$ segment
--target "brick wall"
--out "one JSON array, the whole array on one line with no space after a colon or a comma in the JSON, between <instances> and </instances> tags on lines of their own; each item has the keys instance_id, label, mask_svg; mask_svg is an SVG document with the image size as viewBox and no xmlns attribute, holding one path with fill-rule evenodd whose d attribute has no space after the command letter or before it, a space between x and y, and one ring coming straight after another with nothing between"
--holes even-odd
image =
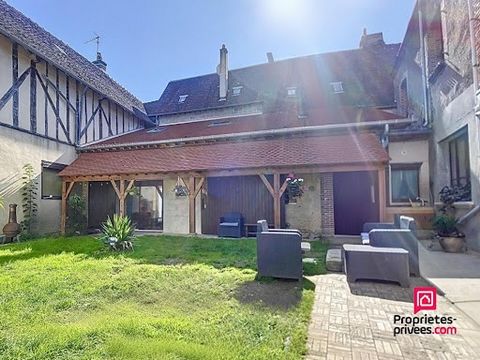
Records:
<instances>
[{"instance_id":1,"label":"brick wall","mask_svg":"<svg viewBox=\"0 0 480 360\"><path fill-rule=\"evenodd\" d=\"M325 173L321 174L320 181L321 203L321 213L322 231L324 235L333 235L335 230L334 217L334 209L333 186L333 173Z\"/></svg>"}]
</instances>

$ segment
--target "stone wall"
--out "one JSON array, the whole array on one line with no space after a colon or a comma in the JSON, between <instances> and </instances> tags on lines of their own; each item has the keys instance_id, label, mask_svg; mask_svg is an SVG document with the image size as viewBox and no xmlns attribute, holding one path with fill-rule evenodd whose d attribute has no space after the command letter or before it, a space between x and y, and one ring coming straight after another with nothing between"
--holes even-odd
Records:
<instances>
[{"instance_id":1,"label":"stone wall","mask_svg":"<svg viewBox=\"0 0 480 360\"><path fill-rule=\"evenodd\" d=\"M177 178L168 178L163 180L163 192L164 210L163 219L164 217L163 230L165 233L188 234L189 232L189 201L187 196L179 197L176 196L173 190L177 182ZM201 194L198 194L196 201L196 232L201 234Z\"/></svg>"}]
</instances>

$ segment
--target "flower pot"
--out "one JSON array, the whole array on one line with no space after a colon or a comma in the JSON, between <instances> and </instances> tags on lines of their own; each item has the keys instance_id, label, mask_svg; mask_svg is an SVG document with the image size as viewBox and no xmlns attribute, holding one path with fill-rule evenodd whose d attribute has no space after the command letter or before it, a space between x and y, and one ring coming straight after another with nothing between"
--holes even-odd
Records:
<instances>
[{"instance_id":1,"label":"flower pot","mask_svg":"<svg viewBox=\"0 0 480 360\"><path fill-rule=\"evenodd\" d=\"M463 251L464 245L464 238L462 237L440 237L439 241L441 246L445 252L454 253L458 253Z\"/></svg>"}]
</instances>

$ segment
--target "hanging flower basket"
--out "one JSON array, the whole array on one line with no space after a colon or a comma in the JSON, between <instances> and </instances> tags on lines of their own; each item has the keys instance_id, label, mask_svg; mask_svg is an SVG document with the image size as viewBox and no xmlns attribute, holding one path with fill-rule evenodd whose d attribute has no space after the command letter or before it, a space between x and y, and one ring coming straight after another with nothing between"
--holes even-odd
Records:
<instances>
[{"instance_id":1,"label":"hanging flower basket","mask_svg":"<svg viewBox=\"0 0 480 360\"><path fill-rule=\"evenodd\" d=\"M188 190L183 181L179 176L177 179L177 182L173 190L175 194L176 197L181 197L188 196Z\"/></svg>"},{"instance_id":2,"label":"hanging flower basket","mask_svg":"<svg viewBox=\"0 0 480 360\"><path fill-rule=\"evenodd\" d=\"M287 203L292 202L294 202L303 195L303 184L304 180L303 178L299 178L292 174L289 174L289 175L286 180L287 181L286 194L286 201Z\"/></svg>"}]
</instances>

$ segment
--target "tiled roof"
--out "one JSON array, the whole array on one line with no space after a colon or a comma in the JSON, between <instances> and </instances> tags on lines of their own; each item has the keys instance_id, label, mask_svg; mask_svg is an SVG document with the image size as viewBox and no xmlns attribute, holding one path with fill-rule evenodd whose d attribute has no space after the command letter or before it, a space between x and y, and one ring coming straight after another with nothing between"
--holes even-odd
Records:
<instances>
[{"instance_id":1,"label":"tiled roof","mask_svg":"<svg viewBox=\"0 0 480 360\"><path fill-rule=\"evenodd\" d=\"M277 108L287 98L286 87L298 87L307 106L327 106L334 104L360 106L395 106L393 88L392 72L396 54L400 44L391 44L383 46L320 54L277 61L229 71L229 92L226 101L219 101L219 77L216 73L180 80L170 81L159 100L145 103L146 112L151 115L196 111L204 109L238 105L261 101L269 108ZM333 94L331 83L342 81L345 92L341 94ZM233 96L232 91L233 86L243 86L240 96ZM178 100L180 95L189 95L182 104Z\"/></svg>"},{"instance_id":2,"label":"tiled roof","mask_svg":"<svg viewBox=\"0 0 480 360\"><path fill-rule=\"evenodd\" d=\"M351 134L308 137L281 138L275 139L239 142L227 142L202 145L195 145L116 151L92 152L80 153L78 158L61 172L60 176L110 175L117 174L150 173L239 169L269 167L281 167L319 165L366 164L387 162L389 157L375 135L370 133L349 133Z\"/></svg>"},{"instance_id":3,"label":"tiled roof","mask_svg":"<svg viewBox=\"0 0 480 360\"><path fill-rule=\"evenodd\" d=\"M92 88L104 95L110 98L122 106L131 111L135 108L145 113L143 103L125 89L104 72L70 47L4 1L0 0L0 33L18 42L30 50L72 76L87 84Z\"/></svg>"},{"instance_id":4,"label":"tiled roof","mask_svg":"<svg viewBox=\"0 0 480 360\"><path fill-rule=\"evenodd\" d=\"M275 129L282 129L298 127L338 124L369 122L384 120L392 120L398 118L397 115L379 109L369 108L362 109L347 107L334 109L334 108L317 109L309 112L308 116L304 118L299 118L296 111L271 113L264 114L220 119L168 125L161 126L154 129L142 129L138 131L103 141L94 145L94 147L100 147L105 145L122 144L129 144L153 141L159 141L173 139L186 139L194 137L251 132Z\"/></svg>"}]
</instances>

